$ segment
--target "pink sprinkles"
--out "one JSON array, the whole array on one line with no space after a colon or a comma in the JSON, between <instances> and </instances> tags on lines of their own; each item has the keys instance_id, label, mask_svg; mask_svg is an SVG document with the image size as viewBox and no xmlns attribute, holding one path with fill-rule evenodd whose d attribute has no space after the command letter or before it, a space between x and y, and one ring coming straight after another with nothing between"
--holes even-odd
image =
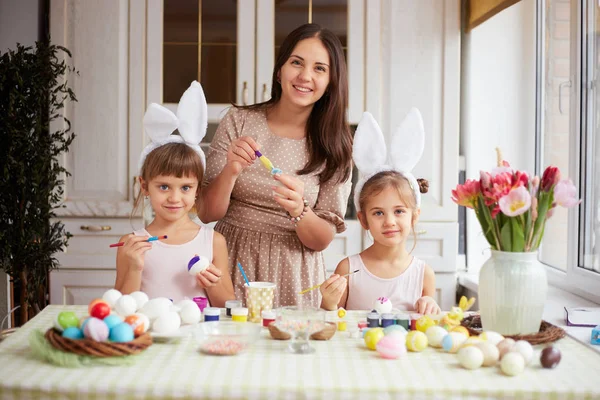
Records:
<instances>
[{"instance_id":1,"label":"pink sprinkles","mask_svg":"<svg viewBox=\"0 0 600 400\"><path fill-rule=\"evenodd\" d=\"M227 339L222 339L220 340L216 340L209 343L204 344L201 349L205 353L215 355L234 355L241 351L245 348L245 344L235 340Z\"/></svg>"}]
</instances>

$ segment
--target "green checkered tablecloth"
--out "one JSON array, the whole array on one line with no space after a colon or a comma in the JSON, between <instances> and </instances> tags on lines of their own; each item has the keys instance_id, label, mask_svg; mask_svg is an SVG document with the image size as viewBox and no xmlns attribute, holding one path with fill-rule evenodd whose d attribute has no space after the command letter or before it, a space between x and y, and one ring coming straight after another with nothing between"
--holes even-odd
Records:
<instances>
[{"instance_id":1,"label":"green checkered tablecloth","mask_svg":"<svg viewBox=\"0 0 600 400\"><path fill-rule=\"evenodd\" d=\"M210 356L199 353L193 337L174 344L155 344L142 353L133 366L97 366L72 369L57 367L40 361L33 357L28 346L28 335L34 329L45 330L51 326L56 315L63 310L72 310L83 316L86 306L48 306L44 311L0 344L0 399L120 399L209 398L213 399L314 398L339 399L491 399L495 398L536 399L600 399L600 354L567 336L556 344L562 350L562 361L555 370L542 369L538 361L540 348L536 348L535 361L518 377L503 376L497 367L469 371L459 367L456 356L429 348L421 353L410 353L398 360L381 359L376 352L366 350L361 340L352 338L340 331L331 341L310 343L318 350L312 355L295 355L286 352L287 342L271 340L266 329L260 340L247 352L231 357Z\"/></svg>"}]
</instances>

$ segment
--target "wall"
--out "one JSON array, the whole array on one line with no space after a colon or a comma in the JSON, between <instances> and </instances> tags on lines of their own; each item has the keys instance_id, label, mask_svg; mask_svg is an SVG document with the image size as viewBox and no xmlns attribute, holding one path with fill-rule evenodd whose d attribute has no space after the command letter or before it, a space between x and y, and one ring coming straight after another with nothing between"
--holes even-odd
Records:
<instances>
[{"instance_id":1,"label":"wall","mask_svg":"<svg viewBox=\"0 0 600 400\"><path fill-rule=\"evenodd\" d=\"M9 49L14 49L17 42L26 45L33 45L40 35L40 27L41 1L37 0L0 0L0 53L6 52ZM0 271L0 322L9 311L9 292L8 277L4 272ZM4 329L6 326L0 326L0 330Z\"/></svg>"},{"instance_id":2,"label":"wall","mask_svg":"<svg viewBox=\"0 0 600 400\"><path fill-rule=\"evenodd\" d=\"M535 63L536 59L535 38L535 0L524 0L503 11L462 37L462 79L463 85L461 97L461 151L466 160L466 179L479 178L479 170L489 170L496 165L495 147L501 148L503 157L515 168L534 171L535 137L535 100L536 76ZM470 271L477 271L489 255L489 246L483 237L474 213L470 209L467 215L467 264Z\"/></svg>"}]
</instances>

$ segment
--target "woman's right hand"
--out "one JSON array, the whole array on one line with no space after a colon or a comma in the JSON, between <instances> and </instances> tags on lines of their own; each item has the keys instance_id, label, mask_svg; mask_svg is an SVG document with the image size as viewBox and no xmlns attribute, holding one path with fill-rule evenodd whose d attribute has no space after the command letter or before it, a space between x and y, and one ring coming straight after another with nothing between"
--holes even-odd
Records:
<instances>
[{"instance_id":1,"label":"woman's right hand","mask_svg":"<svg viewBox=\"0 0 600 400\"><path fill-rule=\"evenodd\" d=\"M329 278L321 285L320 289L322 296L322 308L329 310L333 310L337 309L339 303L346 288L347 283L347 279L337 274L334 274Z\"/></svg>"},{"instance_id":2,"label":"woman's right hand","mask_svg":"<svg viewBox=\"0 0 600 400\"><path fill-rule=\"evenodd\" d=\"M255 151L259 150L260 146L254 141L254 139L248 136L242 136L232 142L228 149L227 156L227 165L232 171L235 176L239 175L246 168L253 164L257 157L256 156Z\"/></svg>"},{"instance_id":3,"label":"woman's right hand","mask_svg":"<svg viewBox=\"0 0 600 400\"><path fill-rule=\"evenodd\" d=\"M152 242L147 242L148 236L138 236L130 233L124 241L124 245L119 250L125 258L126 261L131 270L141 272L144 266L144 253L152 248Z\"/></svg>"}]
</instances>

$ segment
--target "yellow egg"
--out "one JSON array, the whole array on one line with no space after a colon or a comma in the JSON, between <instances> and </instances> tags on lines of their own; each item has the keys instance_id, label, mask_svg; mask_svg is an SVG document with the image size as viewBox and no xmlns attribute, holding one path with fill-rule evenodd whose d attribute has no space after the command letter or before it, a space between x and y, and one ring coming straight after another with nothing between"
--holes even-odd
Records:
<instances>
[{"instance_id":1,"label":"yellow egg","mask_svg":"<svg viewBox=\"0 0 600 400\"><path fill-rule=\"evenodd\" d=\"M494 345L496 345L504 339L504 337L500 334L496 332L492 331L484 331L484 332L479 335L479 336L482 340L487 341L493 344Z\"/></svg>"},{"instance_id":2,"label":"yellow egg","mask_svg":"<svg viewBox=\"0 0 600 400\"><path fill-rule=\"evenodd\" d=\"M457 326L453 328L451 328L450 332L456 332L464 334L467 338L470 336L469 332L467 328L463 326Z\"/></svg>"},{"instance_id":3,"label":"yellow egg","mask_svg":"<svg viewBox=\"0 0 600 400\"><path fill-rule=\"evenodd\" d=\"M427 337L423 332L419 331L410 331L406 336L406 346L409 351L419 352L425 349L428 345L428 341Z\"/></svg>"},{"instance_id":4,"label":"yellow egg","mask_svg":"<svg viewBox=\"0 0 600 400\"><path fill-rule=\"evenodd\" d=\"M384 337L384 332L383 328L377 327L379 328L372 328L367 331L364 336L364 341L366 346L371 350L376 350L377 343Z\"/></svg>"},{"instance_id":5,"label":"yellow egg","mask_svg":"<svg viewBox=\"0 0 600 400\"><path fill-rule=\"evenodd\" d=\"M420 331L424 333L426 332L428 328L436 324L435 323L430 317L426 316L422 316L417 320L415 324L416 330Z\"/></svg>"},{"instance_id":6,"label":"yellow egg","mask_svg":"<svg viewBox=\"0 0 600 400\"><path fill-rule=\"evenodd\" d=\"M344 318L346 315L346 310L343 308L339 308L337 314L339 318Z\"/></svg>"},{"instance_id":7,"label":"yellow egg","mask_svg":"<svg viewBox=\"0 0 600 400\"><path fill-rule=\"evenodd\" d=\"M478 336L474 336L472 337L468 337L465 342L461 345L461 348L475 345L479 345L477 344L484 342Z\"/></svg>"}]
</instances>

